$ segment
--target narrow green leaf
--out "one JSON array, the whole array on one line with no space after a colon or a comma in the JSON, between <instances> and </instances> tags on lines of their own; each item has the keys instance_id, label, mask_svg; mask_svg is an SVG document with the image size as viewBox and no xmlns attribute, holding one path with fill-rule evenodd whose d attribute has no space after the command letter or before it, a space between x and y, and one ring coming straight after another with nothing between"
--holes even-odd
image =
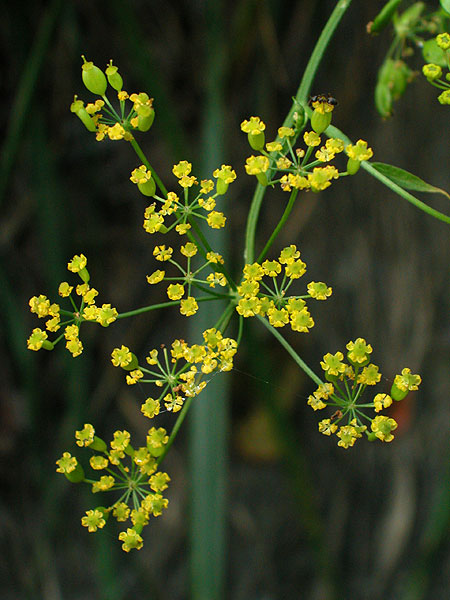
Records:
<instances>
[{"instance_id":1,"label":"narrow green leaf","mask_svg":"<svg viewBox=\"0 0 450 600\"><path fill-rule=\"evenodd\" d=\"M370 164L379 172L404 189L430 193L440 193L450 198L450 195L444 190L427 183L415 175L405 170L395 166L379 162L374 162Z\"/></svg>"}]
</instances>

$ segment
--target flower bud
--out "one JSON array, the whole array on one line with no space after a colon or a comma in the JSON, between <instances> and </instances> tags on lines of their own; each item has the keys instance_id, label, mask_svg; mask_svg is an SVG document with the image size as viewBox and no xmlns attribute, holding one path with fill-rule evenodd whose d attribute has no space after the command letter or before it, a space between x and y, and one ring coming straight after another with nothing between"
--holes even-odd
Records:
<instances>
[{"instance_id":1,"label":"flower bud","mask_svg":"<svg viewBox=\"0 0 450 600\"><path fill-rule=\"evenodd\" d=\"M325 131L331 122L332 116L332 112L326 112L322 113L317 110L314 110L311 119L311 126L314 131L319 135Z\"/></svg>"},{"instance_id":2,"label":"flower bud","mask_svg":"<svg viewBox=\"0 0 450 600\"><path fill-rule=\"evenodd\" d=\"M113 89L117 91L121 91L123 86L123 80L121 76L118 72L118 67L114 66L111 59L109 64L108 64L105 72L109 83Z\"/></svg>"},{"instance_id":3,"label":"flower bud","mask_svg":"<svg viewBox=\"0 0 450 600\"><path fill-rule=\"evenodd\" d=\"M107 80L105 74L97 67L91 62L85 59L84 55L82 55L83 60L82 71L82 79L85 86L89 91L95 94L102 96L105 94L107 86Z\"/></svg>"},{"instance_id":4,"label":"flower bud","mask_svg":"<svg viewBox=\"0 0 450 600\"><path fill-rule=\"evenodd\" d=\"M96 131L96 126L94 121L85 108L82 100L78 100L76 95L73 102L70 107L71 112L75 113L80 119L87 129L92 132Z\"/></svg>"},{"instance_id":5,"label":"flower bud","mask_svg":"<svg viewBox=\"0 0 450 600\"><path fill-rule=\"evenodd\" d=\"M85 477L84 470L80 463L77 462L77 464L74 470L69 473L65 472L64 474L69 481L73 483L79 483L83 481L84 481Z\"/></svg>"}]
</instances>

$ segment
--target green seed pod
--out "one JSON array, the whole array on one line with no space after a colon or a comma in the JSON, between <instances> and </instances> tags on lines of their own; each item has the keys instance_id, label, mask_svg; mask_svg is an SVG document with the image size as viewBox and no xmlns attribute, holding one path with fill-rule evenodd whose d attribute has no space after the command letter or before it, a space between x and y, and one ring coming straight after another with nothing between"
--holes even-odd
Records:
<instances>
[{"instance_id":1,"label":"green seed pod","mask_svg":"<svg viewBox=\"0 0 450 600\"><path fill-rule=\"evenodd\" d=\"M259 151L263 149L264 148L265 140L265 135L263 131L261 131L255 134L249 133L248 134L248 140L250 145L254 150Z\"/></svg>"},{"instance_id":2,"label":"green seed pod","mask_svg":"<svg viewBox=\"0 0 450 600\"><path fill-rule=\"evenodd\" d=\"M370 359L369 355L366 355L366 359L362 362L358 362L354 361L350 358L350 353L347 353L347 359L350 364L355 368L362 367L366 366L370 361ZM348 165L347 167L347 172L348 170ZM351 160L353 159L349 159L349 161ZM358 162L360 161L356 161L354 162ZM354 173L349 173L352 174Z\"/></svg>"},{"instance_id":3,"label":"green seed pod","mask_svg":"<svg viewBox=\"0 0 450 600\"><path fill-rule=\"evenodd\" d=\"M392 105L393 101L391 92L387 84L379 81L375 88L375 105L378 112L383 118L389 118L392 114Z\"/></svg>"},{"instance_id":4,"label":"green seed pod","mask_svg":"<svg viewBox=\"0 0 450 600\"><path fill-rule=\"evenodd\" d=\"M360 167L361 163L361 162L355 159L349 158L347 162L347 169L346 169L349 175L353 175L356 174ZM369 360L366 361L369 362Z\"/></svg>"},{"instance_id":5,"label":"green seed pod","mask_svg":"<svg viewBox=\"0 0 450 600\"><path fill-rule=\"evenodd\" d=\"M377 440L376 434L373 432L368 432L366 431L367 438L369 442L373 442Z\"/></svg>"},{"instance_id":6,"label":"green seed pod","mask_svg":"<svg viewBox=\"0 0 450 600\"><path fill-rule=\"evenodd\" d=\"M84 470L80 463L77 463L76 467L72 472L68 473L64 473L66 477L70 482L75 483L79 483L83 481L84 481L85 477Z\"/></svg>"},{"instance_id":7,"label":"green seed pod","mask_svg":"<svg viewBox=\"0 0 450 600\"><path fill-rule=\"evenodd\" d=\"M314 110L311 117L311 126L314 131L319 135L325 131L331 122L332 117L332 113L328 112L323 114L316 110Z\"/></svg>"},{"instance_id":8,"label":"green seed pod","mask_svg":"<svg viewBox=\"0 0 450 600\"><path fill-rule=\"evenodd\" d=\"M78 270L78 274L84 283L88 283L90 279L90 275L86 267L85 267L79 271Z\"/></svg>"},{"instance_id":9,"label":"green seed pod","mask_svg":"<svg viewBox=\"0 0 450 600\"><path fill-rule=\"evenodd\" d=\"M218 177L216 184L216 190L218 195L223 195L227 192L229 184L224 181L223 179L219 178Z\"/></svg>"},{"instance_id":10,"label":"green seed pod","mask_svg":"<svg viewBox=\"0 0 450 600\"><path fill-rule=\"evenodd\" d=\"M326 371L325 375L325 379L330 382L336 382L338 381L338 377L334 375L329 375Z\"/></svg>"},{"instance_id":11,"label":"green seed pod","mask_svg":"<svg viewBox=\"0 0 450 600\"><path fill-rule=\"evenodd\" d=\"M155 111L152 106L146 105L142 105L137 108L138 118L138 130L144 132L148 131L153 123L155 115Z\"/></svg>"},{"instance_id":12,"label":"green seed pod","mask_svg":"<svg viewBox=\"0 0 450 600\"><path fill-rule=\"evenodd\" d=\"M114 66L111 59L105 71L108 81L112 88L117 91L121 91L123 86L123 80L118 71L118 67Z\"/></svg>"},{"instance_id":13,"label":"green seed pod","mask_svg":"<svg viewBox=\"0 0 450 600\"><path fill-rule=\"evenodd\" d=\"M107 521L109 517L110 513L110 512L107 508L102 506L98 506L93 510L97 510L101 512L105 521Z\"/></svg>"},{"instance_id":14,"label":"green seed pod","mask_svg":"<svg viewBox=\"0 0 450 600\"><path fill-rule=\"evenodd\" d=\"M368 33L373 34L377 34L387 27L391 21L394 14L398 6L402 0L389 0L375 18L372 22L368 23L367 28Z\"/></svg>"},{"instance_id":15,"label":"green seed pod","mask_svg":"<svg viewBox=\"0 0 450 600\"><path fill-rule=\"evenodd\" d=\"M404 399L407 395L408 394L408 390L404 391L397 387L398 386L394 383L391 388L390 395L394 401L400 401Z\"/></svg>"},{"instance_id":16,"label":"green seed pod","mask_svg":"<svg viewBox=\"0 0 450 600\"><path fill-rule=\"evenodd\" d=\"M43 340L42 344L42 348L46 350L50 351L54 349L54 343L53 343L46 339L47 340Z\"/></svg>"},{"instance_id":17,"label":"green seed pod","mask_svg":"<svg viewBox=\"0 0 450 600\"><path fill-rule=\"evenodd\" d=\"M138 368L139 366L139 364L137 356L133 353L131 353L132 357L132 358L131 362L127 365L126 366L122 366L122 369L129 372L134 370Z\"/></svg>"},{"instance_id":18,"label":"green seed pod","mask_svg":"<svg viewBox=\"0 0 450 600\"><path fill-rule=\"evenodd\" d=\"M106 442L97 436L94 436L93 442L89 445L89 448L95 451L100 452L106 452L107 448Z\"/></svg>"},{"instance_id":19,"label":"green seed pod","mask_svg":"<svg viewBox=\"0 0 450 600\"><path fill-rule=\"evenodd\" d=\"M83 54L82 56L83 60L82 71L82 79L85 86L88 90L97 95L104 96L107 86L107 80L105 74L97 67L91 62L86 60Z\"/></svg>"},{"instance_id":20,"label":"green seed pod","mask_svg":"<svg viewBox=\"0 0 450 600\"><path fill-rule=\"evenodd\" d=\"M132 445L130 443L125 447L124 451L128 456L133 457L135 453L135 451Z\"/></svg>"},{"instance_id":21,"label":"green seed pod","mask_svg":"<svg viewBox=\"0 0 450 600\"><path fill-rule=\"evenodd\" d=\"M156 191L156 186L155 182L153 178L150 179L145 181L141 183L138 183L137 186L140 192L144 195L150 197L154 196Z\"/></svg>"},{"instance_id":22,"label":"green seed pod","mask_svg":"<svg viewBox=\"0 0 450 600\"><path fill-rule=\"evenodd\" d=\"M150 454L155 458L156 458L162 455L165 449L164 446L156 447L147 446Z\"/></svg>"},{"instance_id":23,"label":"green seed pod","mask_svg":"<svg viewBox=\"0 0 450 600\"><path fill-rule=\"evenodd\" d=\"M132 529L135 530L138 535L140 535L143 529L143 525L141 524L137 524L133 526Z\"/></svg>"},{"instance_id":24,"label":"green seed pod","mask_svg":"<svg viewBox=\"0 0 450 600\"><path fill-rule=\"evenodd\" d=\"M85 109L83 101L77 99L76 95L74 101L71 105L70 110L78 116L88 130L92 132L96 131L96 126L94 121L89 113Z\"/></svg>"},{"instance_id":25,"label":"green seed pod","mask_svg":"<svg viewBox=\"0 0 450 600\"><path fill-rule=\"evenodd\" d=\"M296 134L302 131L305 125L305 111L302 105L294 98L293 99L296 106L296 110L293 115L293 121L294 127Z\"/></svg>"},{"instance_id":26,"label":"green seed pod","mask_svg":"<svg viewBox=\"0 0 450 600\"><path fill-rule=\"evenodd\" d=\"M409 68L404 61L399 60L395 62L393 72L392 71L391 90L392 96L394 101L399 99L403 94L406 88L412 77L412 72Z\"/></svg>"}]
</instances>

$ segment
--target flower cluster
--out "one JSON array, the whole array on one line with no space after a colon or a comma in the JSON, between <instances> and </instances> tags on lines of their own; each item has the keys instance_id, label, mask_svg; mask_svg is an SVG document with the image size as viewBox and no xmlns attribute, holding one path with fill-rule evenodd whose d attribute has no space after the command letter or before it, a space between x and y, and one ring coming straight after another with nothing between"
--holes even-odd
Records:
<instances>
[{"instance_id":1,"label":"flower cluster","mask_svg":"<svg viewBox=\"0 0 450 600\"><path fill-rule=\"evenodd\" d=\"M144 132L149 130L153 122L155 114L153 106L153 100L145 93L134 93L130 95L122 89L123 81L116 66L111 61L104 72L83 56L82 77L85 87L92 93L101 97L94 102L86 105L76 95L70 108L72 112L78 116L88 130L96 133L96 139L100 141L106 139L131 141L133 137L132 131L136 130ZM120 106L118 113L105 95L108 84L116 91ZM126 115L126 100L131 101L132 106Z\"/></svg>"},{"instance_id":2,"label":"flower cluster","mask_svg":"<svg viewBox=\"0 0 450 600\"><path fill-rule=\"evenodd\" d=\"M236 179L236 172L228 165L222 165L220 169L216 169L213 173L216 183L212 179L202 180L199 185L195 175L190 175L192 168L192 164L184 160L173 166L172 171L178 180L178 184L183 188L183 200L174 192L168 192L165 197L161 197L156 194L156 185L151 172L144 164L132 171L130 180L137 185L140 192L147 196L153 196L155 200L145 211L143 227L147 233L153 234L157 232L167 233L173 229L182 236L191 229L190 221L194 218L203 220L213 229L219 229L225 226L226 218L222 212L215 210L217 197L226 193L229 184ZM198 189L194 198L189 198L189 189L194 186ZM167 216L174 216L171 223L164 222Z\"/></svg>"},{"instance_id":3,"label":"flower cluster","mask_svg":"<svg viewBox=\"0 0 450 600\"><path fill-rule=\"evenodd\" d=\"M120 367L127 371L126 381L129 386L138 383L152 383L161 389L157 398L148 397L142 405L141 410L146 417L153 418L160 413L162 403L167 411L174 412L180 411L186 399L195 397L202 391L215 373L232 370L233 364L233 358L237 350L237 342L231 338L224 337L219 330L213 328L203 331L204 344L196 344L189 346L183 339L177 339L171 344L170 355L166 347L162 347L160 351L152 349L146 358L147 367L140 366L136 357L125 345L112 351L112 362L114 366Z\"/></svg>"},{"instance_id":4,"label":"flower cluster","mask_svg":"<svg viewBox=\"0 0 450 600\"><path fill-rule=\"evenodd\" d=\"M139 550L143 545L141 534L143 527L149 523L150 516L158 517L168 505L168 499L163 497L163 492L167 489L170 478L167 473L158 470L158 464L165 452L169 438L165 429L152 427L147 433L145 446L134 448L130 441L131 437L128 431L115 431L109 447L103 440L95 435L94 427L90 424L85 424L82 430L75 432L76 445L89 448L93 453L88 462L96 479L87 478L83 467L76 457L67 452L57 461L57 472L62 473L73 483L85 482L91 485L92 493L105 492L118 492L113 503L108 506L99 506L86 512L81 521L82 525L92 532L102 529L111 514L119 523L127 523L127 529L119 533L119 540L123 542L122 549L127 552L134 548Z\"/></svg>"},{"instance_id":5,"label":"flower cluster","mask_svg":"<svg viewBox=\"0 0 450 600\"><path fill-rule=\"evenodd\" d=\"M258 116L241 122L241 130L247 133L249 142L252 148L259 151L259 155L247 157L245 167L247 174L256 176L259 183L264 186L279 184L284 191L307 190L318 192L328 188L334 180L342 176L355 174L362 162L370 159L374 154L363 140L359 140L356 145L346 145L342 139L329 137L322 146L321 134L330 124L332 111L335 105L335 99L321 97L311 103L314 109L311 118L312 130L304 132L303 139L307 149L293 147L299 132L297 128L279 127L276 141L265 144L265 125ZM346 170L341 172L333 165L329 164L336 156L345 151L348 157Z\"/></svg>"},{"instance_id":6,"label":"flower cluster","mask_svg":"<svg viewBox=\"0 0 450 600\"><path fill-rule=\"evenodd\" d=\"M379 383L382 377L378 366L369 361L373 348L362 337L347 344L347 362L344 362L344 354L339 351L334 354L326 353L321 364L327 382L320 384L313 394L309 396L308 403L315 411L330 407L334 411L330 418L323 419L319 424L319 431L328 436L335 434L339 438L338 445L344 448L351 448L364 431L371 442L377 439L387 443L394 439L393 431L398 427L394 418L378 414L373 417L367 415L366 410L373 409L376 414L389 407L393 402L404 399L409 391L417 390L422 378L418 374L411 374L410 368L404 368L400 375L396 375L389 394L382 392L375 395L371 402L362 401L362 397L367 386L374 386Z\"/></svg>"},{"instance_id":7,"label":"flower cluster","mask_svg":"<svg viewBox=\"0 0 450 600\"><path fill-rule=\"evenodd\" d=\"M37 328L33 330L27 342L28 349L37 351L43 348L51 351L61 339L66 338L66 347L75 358L82 353L83 345L79 337L80 325L85 321L96 322L105 327L114 322L118 315L118 311L109 304L104 304L100 307L95 304L95 299L98 294L97 290L89 285L90 277L86 266L88 259L82 254L74 256L67 266L68 270L79 275L83 282L75 287L75 294L81 298L78 308L72 294L74 287L65 281L60 283L58 293L63 298L69 298L73 308L72 311L62 310L58 303L52 303L45 295L33 296L29 302L30 310L40 318L47 318L45 325L47 331ZM58 331L63 326L65 331L52 342L48 339L48 331L54 333Z\"/></svg>"},{"instance_id":8,"label":"flower cluster","mask_svg":"<svg viewBox=\"0 0 450 600\"><path fill-rule=\"evenodd\" d=\"M241 283L237 288L237 300L236 310L242 317L250 317L259 315L267 318L272 326L279 328L289 324L293 331L308 332L314 325L314 321L309 312L305 299L326 300L332 293L332 288L321 282L311 282L307 284L307 293L303 295L286 295L295 280L300 278L306 273L306 264L300 259L300 252L295 245L290 245L282 250L277 260L266 260L261 263L245 264L243 271L243 278Z\"/></svg>"},{"instance_id":9,"label":"flower cluster","mask_svg":"<svg viewBox=\"0 0 450 600\"><path fill-rule=\"evenodd\" d=\"M435 41L437 48L441 50L442 54L436 53L435 57L436 63L429 63L424 65L422 71L424 75L430 83L439 89L444 90L438 97L438 101L443 105L450 105L450 34L446 32L436 36ZM444 80L443 76L443 68L447 68L447 72Z\"/></svg>"}]
</instances>

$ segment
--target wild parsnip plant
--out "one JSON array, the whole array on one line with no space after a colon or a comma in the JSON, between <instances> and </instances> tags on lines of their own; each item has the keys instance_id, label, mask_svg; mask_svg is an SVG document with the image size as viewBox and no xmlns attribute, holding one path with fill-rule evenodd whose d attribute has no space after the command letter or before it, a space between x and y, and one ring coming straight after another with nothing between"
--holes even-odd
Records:
<instances>
[{"instance_id":1,"label":"wild parsnip plant","mask_svg":"<svg viewBox=\"0 0 450 600\"><path fill-rule=\"evenodd\" d=\"M190 407L212 377L233 369L233 361L242 341L244 319L257 318L271 333L317 386L306 402L316 411L323 411L318 431L327 436L335 436L338 446L348 450L363 435L369 441L392 442L397 425L393 418L380 413L419 387L422 378L401 364L390 389L384 388L378 366L372 362L372 346L360 336L341 349L325 353L321 362L322 378L315 374L283 336L283 327L305 335L314 327L314 302L329 300L333 289L314 274L313 280L305 278L307 267L296 244L276 249L277 237L300 196L330 189L336 180L356 175L362 167L428 214L450 223L450 219L406 192L405 177L399 169L384 174L369 162L374 155L369 142L361 139L354 143L330 124L337 101L327 93L308 97L313 78L332 34L350 1L338 3L317 43L290 111L275 140L266 141L266 125L259 116L250 116L239 125L252 151L245 164L245 172L256 180L256 191L250 206L243 245L243 262L240 270L234 273L215 246L214 231L225 227L230 216L217 209L217 199L224 195L228 203L236 173L232 165L219 164L208 179L199 179L188 160L182 160L171 168L178 185L169 191L141 150L136 137L150 129L156 114L152 98L146 93L127 93L117 67L110 61L104 72L83 56L82 79L85 86L96 98L87 104L76 96L70 108L99 142L124 140L134 149L139 161L132 173L124 174L150 202L143 214L143 229L149 234L155 260L154 269L147 276L148 286L164 286L169 301L121 313L109 303L97 304L98 291L91 285L86 256L81 253L70 259L67 266L72 278L59 284L60 304L41 294L30 299L30 310L45 321L45 328L34 328L27 342L30 350L52 350L62 342L74 358L83 352L82 330L86 321L108 327L118 320L153 310L178 310L186 318L197 314L203 302L227 301L221 317L203 332L202 340L174 339L169 347L149 350L147 356L140 360L126 344L111 350L112 365L124 370L127 385L148 384L151 390L141 406L142 417L150 421L145 442L132 443L130 431L116 430L108 443L97 435L93 424L88 423L75 432L76 444L91 451L89 476L78 458L67 451L57 461L57 470L73 483L86 482L93 492L111 492L110 504L87 511L80 521L91 533L103 528L110 515L124 526L119 536L124 551L143 547L142 528L167 508L168 502L164 495L171 478L161 467ZM286 194L286 209L260 253L255 250L255 236L261 204L269 192L278 185ZM171 432L157 425L160 412L175 413ZM448 34L439 38L446 46Z\"/></svg>"}]
</instances>

